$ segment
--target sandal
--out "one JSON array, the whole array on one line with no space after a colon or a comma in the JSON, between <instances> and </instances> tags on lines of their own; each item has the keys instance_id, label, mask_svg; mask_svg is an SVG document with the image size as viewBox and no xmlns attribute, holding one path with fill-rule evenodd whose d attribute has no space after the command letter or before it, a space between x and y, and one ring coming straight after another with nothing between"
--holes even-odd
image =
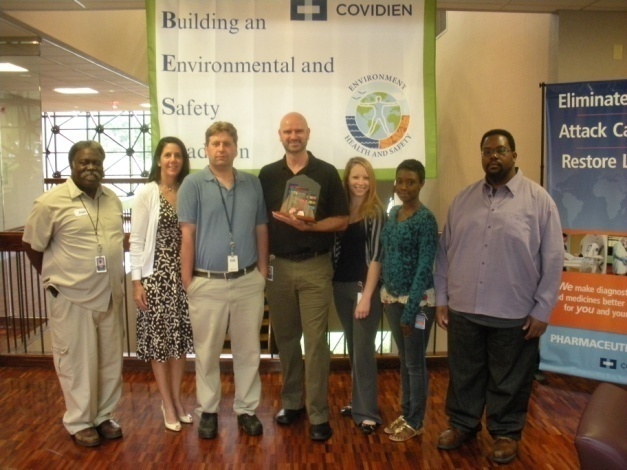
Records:
<instances>
[{"instance_id":1,"label":"sandal","mask_svg":"<svg viewBox=\"0 0 627 470\"><path fill-rule=\"evenodd\" d=\"M389 439L395 442L402 442L412 438L421 434L424 432L424 426L418 429L412 428L409 424L405 422L396 430L394 434L389 434Z\"/></svg>"},{"instance_id":2,"label":"sandal","mask_svg":"<svg viewBox=\"0 0 627 470\"><path fill-rule=\"evenodd\" d=\"M401 415L395 419L391 424L384 428L384 432L387 434L393 434L396 432L397 428L398 428L402 427L400 426L405 423L405 420L403 415Z\"/></svg>"}]
</instances>

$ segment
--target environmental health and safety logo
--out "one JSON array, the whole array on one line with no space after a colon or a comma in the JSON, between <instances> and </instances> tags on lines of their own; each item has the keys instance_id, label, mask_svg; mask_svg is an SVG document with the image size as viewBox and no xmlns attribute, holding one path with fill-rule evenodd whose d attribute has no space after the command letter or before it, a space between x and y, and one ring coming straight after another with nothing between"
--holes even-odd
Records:
<instances>
[{"instance_id":1,"label":"environmental health and safety logo","mask_svg":"<svg viewBox=\"0 0 627 470\"><path fill-rule=\"evenodd\" d=\"M290 17L291 21L327 21L327 0L291 0L290 5Z\"/></svg>"},{"instance_id":2,"label":"environmental health and safety logo","mask_svg":"<svg viewBox=\"0 0 627 470\"><path fill-rule=\"evenodd\" d=\"M403 146L410 137L407 133L410 120L409 107L403 91L404 83L395 77L383 74L376 76L366 76L359 79L348 88L353 92L348 103L346 114L346 123L350 135L346 136L345 140L356 150L367 156L385 156Z\"/></svg>"}]
</instances>

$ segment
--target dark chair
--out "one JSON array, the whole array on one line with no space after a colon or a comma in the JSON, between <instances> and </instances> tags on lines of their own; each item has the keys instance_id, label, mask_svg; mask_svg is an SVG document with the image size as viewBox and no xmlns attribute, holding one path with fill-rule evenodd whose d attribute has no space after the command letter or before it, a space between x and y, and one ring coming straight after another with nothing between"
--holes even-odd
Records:
<instances>
[{"instance_id":1,"label":"dark chair","mask_svg":"<svg viewBox=\"0 0 627 470\"><path fill-rule=\"evenodd\" d=\"M627 391L617 386L607 383L602 383L595 390L581 418L575 438L575 444L582 470L594 469L613 470L627 470Z\"/></svg>"}]
</instances>

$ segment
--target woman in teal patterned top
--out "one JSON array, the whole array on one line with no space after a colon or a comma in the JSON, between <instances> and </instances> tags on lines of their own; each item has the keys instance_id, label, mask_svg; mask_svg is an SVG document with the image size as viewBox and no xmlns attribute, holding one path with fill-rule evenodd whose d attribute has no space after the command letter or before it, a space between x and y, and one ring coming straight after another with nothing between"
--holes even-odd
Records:
<instances>
[{"instance_id":1,"label":"woman in teal patterned top","mask_svg":"<svg viewBox=\"0 0 627 470\"><path fill-rule=\"evenodd\" d=\"M433 286L433 265L437 245L438 229L435 217L420 201L419 196L425 181L425 168L418 160L404 160L397 168L394 189L403 205L393 207L381 235L384 254L382 265L383 285L381 291L381 297L394 339L398 347L401 366L402 414L384 430L392 441L402 442L422 433L426 403L428 383L425 354L431 328L435 314L435 298Z\"/></svg>"}]
</instances>

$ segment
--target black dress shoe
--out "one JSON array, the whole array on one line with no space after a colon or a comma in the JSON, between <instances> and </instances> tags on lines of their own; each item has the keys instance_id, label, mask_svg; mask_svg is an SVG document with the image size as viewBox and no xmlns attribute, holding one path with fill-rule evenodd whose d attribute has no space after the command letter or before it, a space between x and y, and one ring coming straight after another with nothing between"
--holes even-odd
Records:
<instances>
[{"instance_id":1,"label":"black dress shoe","mask_svg":"<svg viewBox=\"0 0 627 470\"><path fill-rule=\"evenodd\" d=\"M305 411L305 407L298 409L281 409L277 415L275 419L278 424L285 425L289 425L295 422L301 415Z\"/></svg>"},{"instance_id":2,"label":"black dress shoe","mask_svg":"<svg viewBox=\"0 0 627 470\"><path fill-rule=\"evenodd\" d=\"M352 407L351 405L347 405L347 406L342 407L340 412L341 416L347 417L351 417L352 415Z\"/></svg>"},{"instance_id":3,"label":"black dress shoe","mask_svg":"<svg viewBox=\"0 0 627 470\"><path fill-rule=\"evenodd\" d=\"M332 435L332 430L328 422L312 425L310 429L310 439L318 441L324 441L329 439Z\"/></svg>"},{"instance_id":4,"label":"black dress shoe","mask_svg":"<svg viewBox=\"0 0 627 470\"><path fill-rule=\"evenodd\" d=\"M96 428L99 435L107 439L114 439L121 438L123 434L122 430L120 426L115 420L109 419L99 424Z\"/></svg>"},{"instance_id":5,"label":"black dress shoe","mask_svg":"<svg viewBox=\"0 0 627 470\"><path fill-rule=\"evenodd\" d=\"M238 415L237 419L239 427L241 427L245 433L251 436L255 436L263 434L263 428L262 424L259 419L254 415L242 414Z\"/></svg>"},{"instance_id":6,"label":"black dress shoe","mask_svg":"<svg viewBox=\"0 0 627 470\"><path fill-rule=\"evenodd\" d=\"M203 412L201 415L201 419L198 428L198 436L203 439L213 439L217 436L218 422L218 418L217 413L207 413Z\"/></svg>"}]
</instances>

